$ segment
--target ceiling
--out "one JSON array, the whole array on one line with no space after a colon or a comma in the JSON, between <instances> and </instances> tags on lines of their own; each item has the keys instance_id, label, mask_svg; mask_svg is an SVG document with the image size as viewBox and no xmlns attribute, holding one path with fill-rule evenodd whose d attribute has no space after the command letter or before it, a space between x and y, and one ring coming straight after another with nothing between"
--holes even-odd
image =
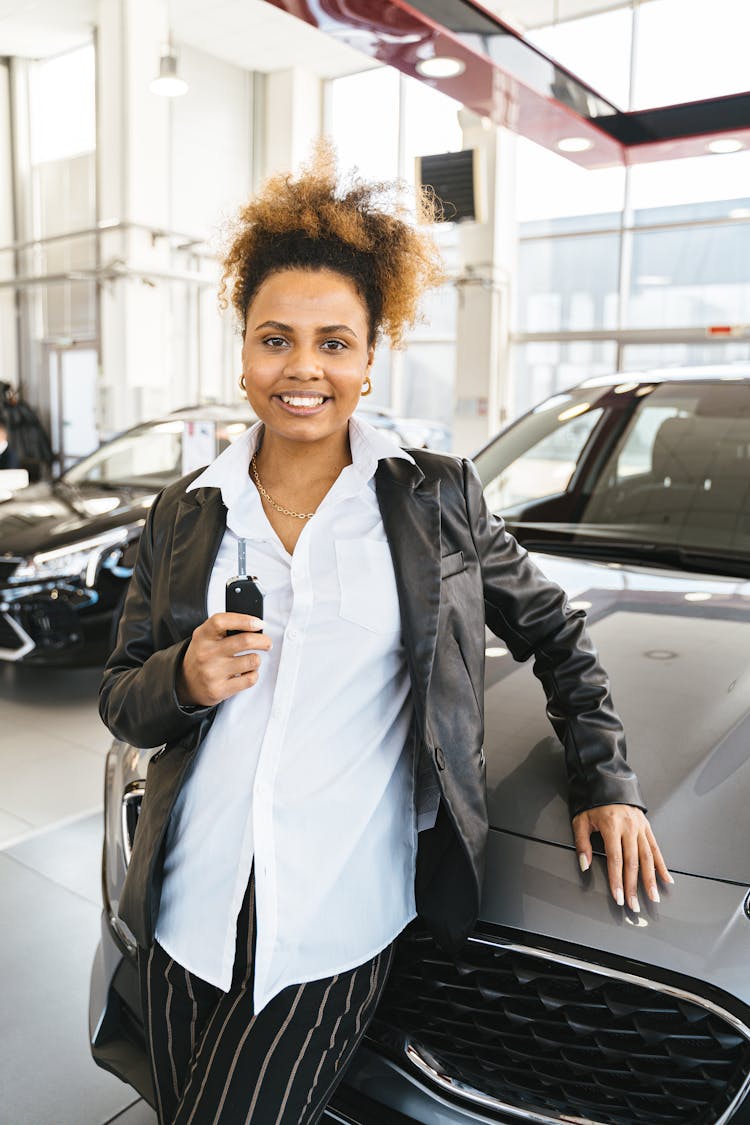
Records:
<instances>
[{"instance_id":1,"label":"ceiling","mask_svg":"<svg viewBox=\"0 0 750 1125\"><path fill-rule=\"evenodd\" d=\"M369 58L260 0L173 0L169 3L175 39L247 69L266 71L303 64L324 77L335 77L373 65ZM41 58L74 48L87 39L97 19L98 0L0 0L0 55ZM631 7L631 0L483 0L482 7L524 31L614 9Z\"/></svg>"},{"instance_id":2,"label":"ceiling","mask_svg":"<svg viewBox=\"0 0 750 1125\"><path fill-rule=\"evenodd\" d=\"M174 39L249 70L268 71L296 66L306 67L325 79L340 76L379 64L347 45L261 0L172 0L169 5ZM43 58L77 47L89 39L97 18L99 4L92 0L0 0L0 56Z\"/></svg>"},{"instance_id":3,"label":"ceiling","mask_svg":"<svg viewBox=\"0 0 750 1125\"><path fill-rule=\"evenodd\" d=\"M663 7L650 0L377 0L139 0L131 0L160 19L166 32L168 10L174 40L247 69L264 72L300 66L329 79L387 63L419 78L422 61L435 55L454 56L465 69L462 77L427 81L478 113L558 151L570 140L586 149L564 149L569 157L588 168L705 154L708 137L732 132L731 142L750 149L750 92L719 91L668 100L636 102L634 110L624 111L595 92L603 85L581 79L581 53L598 56L571 21L588 15L623 12L645 5L652 14ZM40 59L87 42L103 4L127 6L129 0L0 0L0 54ZM549 55L534 45L551 23L558 38L565 33L578 49L567 70L563 41L548 44ZM725 51L746 50L739 29L713 61L722 70ZM661 74L661 38L654 42L657 73ZM744 54L740 54L742 91L746 91ZM682 64L691 64L692 56L683 50ZM670 33L670 44L681 29L675 26Z\"/></svg>"},{"instance_id":4,"label":"ceiling","mask_svg":"<svg viewBox=\"0 0 750 1125\"><path fill-rule=\"evenodd\" d=\"M571 20L612 10L633 7L632 0L482 0L481 6L522 30L528 30ZM649 0L640 0L641 5Z\"/></svg>"}]
</instances>

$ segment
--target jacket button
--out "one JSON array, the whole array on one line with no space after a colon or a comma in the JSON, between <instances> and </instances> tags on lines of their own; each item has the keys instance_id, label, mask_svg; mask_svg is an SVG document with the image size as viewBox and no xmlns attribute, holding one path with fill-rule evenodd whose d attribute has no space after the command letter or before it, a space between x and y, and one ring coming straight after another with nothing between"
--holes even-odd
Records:
<instances>
[{"instance_id":1,"label":"jacket button","mask_svg":"<svg viewBox=\"0 0 750 1125\"><path fill-rule=\"evenodd\" d=\"M482 748L480 751L480 767L484 768L486 764L484 749Z\"/></svg>"},{"instance_id":2,"label":"jacket button","mask_svg":"<svg viewBox=\"0 0 750 1125\"><path fill-rule=\"evenodd\" d=\"M435 758L438 769L443 770L445 769L445 758L442 750L438 745L434 750Z\"/></svg>"}]
</instances>

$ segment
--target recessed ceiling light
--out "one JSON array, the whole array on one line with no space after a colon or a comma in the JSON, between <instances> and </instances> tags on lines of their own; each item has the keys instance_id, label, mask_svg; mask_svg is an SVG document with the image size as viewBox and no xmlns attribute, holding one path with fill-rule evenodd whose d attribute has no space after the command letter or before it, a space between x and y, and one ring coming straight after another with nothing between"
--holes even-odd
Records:
<instances>
[{"instance_id":1,"label":"recessed ceiling light","mask_svg":"<svg viewBox=\"0 0 750 1125\"><path fill-rule=\"evenodd\" d=\"M593 147L593 140L583 137L572 136L560 139L557 143L558 150L565 152L574 153L587 151Z\"/></svg>"},{"instance_id":2,"label":"recessed ceiling light","mask_svg":"<svg viewBox=\"0 0 750 1125\"><path fill-rule=\"evenodd\" d=\"M745 147L742 141L735 138L717 138L707 143L706 147L711 153L718 154L724 154L733 153L739 151Z\"/></svg>"},{"instance_id":3,"label":"recessed ceiling light","mask_svg":"<svg viewBox=\"0 0 750 1125\"><path fill-rule=\"evenodd\" d=\"M735 220L746 219L750 219L750 208L740 207L729 210L729 218Z\"/></svg>"},{"instance_id":4,"label":"recessed ceiling light","mask_svg":"<svg viewBox=\"0 0 750 1125\"><path fill-rule=\"evenodd\" d=\"M626 382L616 386L614 389L614 393L619 395L620 394L630 393L638 388L640 384L637 382Z\"/></svg>"},{"instance_id":5,"label":"recessed ceiling light","mask_svg":"<svg viewBox=\"0 0 750 1125\"><path fill-rule=\"evenodd\" d=\"M644 286L657 286L669 284L671 279L667 276L663 275L647 275L639 275L636 280L637 284Z\"/></svg>"},{"instance_id":6,"label":"recessed ceiling light","mask_svg":"<svg viewBox=\"0 0 750 1125\"><path fill-rule=\"evenodd\" d=\"M711 600L712 594L700 591L691 592L684 595L684 600L692 602L701 602Z\"/></svg>"},{"instance_id":7,"label":"recessed ceiling light","mask_svg":"<svg viewBox=\"0 0 750 1125\"><path fill-rule=\"evenodd\" d=\"M416 65L417 72L424 77L435 78L450 78L459 76L465 72L466 65L462 60L448 56L436 56L429 59L420 60Z\"/></svg>"},{"instance_id":8,"label":"recessed ceiling light","mask_svg":"<svg viewBox=\"0 0 750 1125\"><path fill-rule=\"evenodd\" d=\"M489 657L501 657L508 654L508 650L506 648L493 646L486 649L486 655Z\"/></svg>"}]
</instances>

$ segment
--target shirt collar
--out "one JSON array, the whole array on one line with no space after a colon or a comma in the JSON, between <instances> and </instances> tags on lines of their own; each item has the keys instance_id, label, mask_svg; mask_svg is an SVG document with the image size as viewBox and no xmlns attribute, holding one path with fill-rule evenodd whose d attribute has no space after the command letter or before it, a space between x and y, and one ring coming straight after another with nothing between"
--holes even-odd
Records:
<instances>
[{"instance_id":1,"label":"shirt collar","mask_svg":"<svg viewBox=\"0 0 750 1125\"><path fill-rule=\"evenodd\" d=\"M262 422L257 421L224 450L205 470L188 485L187 492L203 487L214 487L220 489L225 507L230 511L246 489L248 482L248 467L252 456L257 450L262 431ZM352 417L349 421L349 434L352 457L352 466L363 483L373 479L379 460L389 458L402 458L414 464L414 459L388 436L388 432L377 429L360 418Z\"/></svg>"}]
</instances>

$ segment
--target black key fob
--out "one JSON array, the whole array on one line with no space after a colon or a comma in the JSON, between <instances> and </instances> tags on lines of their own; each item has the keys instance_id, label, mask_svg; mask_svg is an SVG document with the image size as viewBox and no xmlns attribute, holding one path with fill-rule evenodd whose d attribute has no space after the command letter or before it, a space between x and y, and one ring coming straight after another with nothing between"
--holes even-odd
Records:
<instances>
[{"instance_id":1,"label":"black key fob","mask_svg":"<svg viewBox=\"0 0 750 1125\"><path fill-rule=\"evenodd\" d=\"M264 597L262 587L256 578L247 575L232 578L227 582L225 599L226 611L248 614L263 620ZM235 635L241 630L228 630L227 635Z\"/></svg>"}]
</instances>

